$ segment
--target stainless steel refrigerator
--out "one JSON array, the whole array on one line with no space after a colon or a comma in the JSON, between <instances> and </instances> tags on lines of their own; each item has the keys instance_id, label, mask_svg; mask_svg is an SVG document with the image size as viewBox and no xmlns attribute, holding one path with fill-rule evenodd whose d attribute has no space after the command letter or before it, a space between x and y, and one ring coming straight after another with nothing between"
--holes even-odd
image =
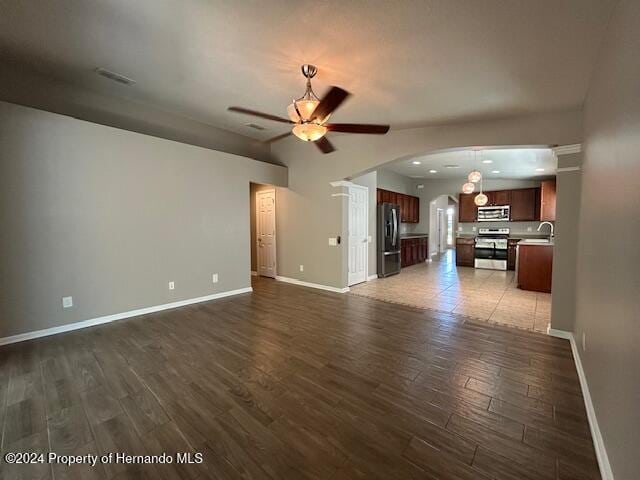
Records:
<instances>
[{"instance_id":1,"label":"stainless steel refrigerator","mask_svg":"<svg viewBox=\"0 0 640 480\"><path fill-rule=\"evenodd\" d=\"M390 203L382 203L378 205L377 230L377 249L378 251L377 264L378 277L386 277L400 272L401 264L400 237L400 214L399 205Z\"/></svg>"}]
</instances>

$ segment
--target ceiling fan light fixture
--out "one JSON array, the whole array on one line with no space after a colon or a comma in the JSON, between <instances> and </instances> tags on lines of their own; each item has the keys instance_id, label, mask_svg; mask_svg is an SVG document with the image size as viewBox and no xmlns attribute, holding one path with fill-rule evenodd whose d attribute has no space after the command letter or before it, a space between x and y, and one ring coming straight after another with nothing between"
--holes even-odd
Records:
<instances>
[{"instance_id":1,"label":"ceiling fan light fixture","mask_svg":"<svg viewBox=\"0 0 640 480\"><path fill-rule=\"evenodd\" d=\"M322 125L319 125L315 123L303 123L293 126L292 132L295 136L304 141L314 141L318 140L324 136L327 132L327 128Z\"/></svg>"},{"instance_id":2,"label":"ceiling fan light fixture","mask_svg":"<svg viewBox=\"0 0 640 480\"><path fill-rule=\"evenodd\" d=\"M291 121L297 123L309 121L315 109L319 103L319 100L313 99L309 99L301 98L292 103L287 107L287 113Z\"/></svg>"}]
</instances>

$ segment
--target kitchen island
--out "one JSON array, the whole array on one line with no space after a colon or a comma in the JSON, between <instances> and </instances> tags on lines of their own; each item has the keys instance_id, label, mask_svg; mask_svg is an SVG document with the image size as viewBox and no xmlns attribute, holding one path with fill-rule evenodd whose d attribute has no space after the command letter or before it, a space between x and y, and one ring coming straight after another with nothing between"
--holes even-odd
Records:
<instances>
[{"instance_id":1,"label":"kitchen island","mask_svg":"<svg viewBox=\"0 0 640 480\"><path fill-rule=\"evenodd\" d=\"M553 255L554 245L553 241L538 239L524 239L517 242L517 255L516 278L519 289L540 292L551 293L552 281Z\"/></svg>"}]
</instances>

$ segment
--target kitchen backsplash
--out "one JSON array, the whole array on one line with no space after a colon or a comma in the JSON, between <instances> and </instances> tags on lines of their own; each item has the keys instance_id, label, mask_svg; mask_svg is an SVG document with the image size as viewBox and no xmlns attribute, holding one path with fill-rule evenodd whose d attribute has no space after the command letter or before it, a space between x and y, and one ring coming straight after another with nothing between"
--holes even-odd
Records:
<instances>
[{"instance_id":1,"label":"kitchen backsplash","mask_svg":"<svg viewBox=\"0 0 640 480\"><path fill-rule=\"evenodd\" d=\"M458 233L469 234L477 233L478 228L510 228L510 235L519 234L540 234L545 235L549 233L549 226L543 226L541 232L536 232L540 222L471 222L467 223L458 223Z\"/></svg>"}]
</instances>

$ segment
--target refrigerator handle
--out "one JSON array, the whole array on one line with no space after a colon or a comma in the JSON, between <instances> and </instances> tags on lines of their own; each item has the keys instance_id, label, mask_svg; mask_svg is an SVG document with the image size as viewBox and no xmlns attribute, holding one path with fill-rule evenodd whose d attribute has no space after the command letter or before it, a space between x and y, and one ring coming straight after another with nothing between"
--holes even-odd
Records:
<instances>
[{"instance_id":1,"label":"refrigerator handle","mask_svg":"<svg viewBox=\"0 0 640 480\"><path fill-rule=\"evenodd\" d=\"M397 218L396 209L392 208L393 225L392 242L392 246L396 246L397 238Z\"/></svg>"}]
</instances>

